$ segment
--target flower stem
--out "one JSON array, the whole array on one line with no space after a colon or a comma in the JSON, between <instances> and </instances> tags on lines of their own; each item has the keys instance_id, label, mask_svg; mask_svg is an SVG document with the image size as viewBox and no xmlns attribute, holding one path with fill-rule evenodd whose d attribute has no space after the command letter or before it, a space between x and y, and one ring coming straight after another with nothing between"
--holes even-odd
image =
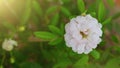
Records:
<instances>
[{"instance_id":1,"label":"flower stem","mask_svg":"<svg viewBox=\"0 0 120 68\"><path fill-rule=\"evenodd\" d=\"M5 50L3 53L3 57L1 63L0 67L1 65L2 67L5 60L5 56L6 58Z\"/></svg>"},{"instance_id":2,"label":"flower stem","mask_svg":"<svg viewBox=\"0 0 120 68\"><path fill-rule=\"evenodd\" d=\"M13 53L14 52L10 51L10 63L13 63L11 64L15 63L15 59L14 58Z\"/></svg>"}]
</instances>

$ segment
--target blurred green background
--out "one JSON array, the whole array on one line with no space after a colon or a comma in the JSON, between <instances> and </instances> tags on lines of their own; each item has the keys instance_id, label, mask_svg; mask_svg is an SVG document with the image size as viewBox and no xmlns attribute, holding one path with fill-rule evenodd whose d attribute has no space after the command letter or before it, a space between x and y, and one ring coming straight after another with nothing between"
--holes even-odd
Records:
<instances>
[{"instance_id":1,"label":"blurred green background","mask_svg":"<svg viewBox=\"0 0 120 68\"><path fill-rule=\"evenodd\" d=\"M12 57L10 56L11 52L4 51L1 46L0 48L0 61L1 65L5 68L120 68L120 39L120 4L119 0L84 0L85 6L87 10L87 14L91 14L94 17L98 19L98 9L100 1L102 1L103 5L104 9L103 7L102 13L104 13L103 20L99 21L102 23L103 21L105 24L103 27L104 34L103 35L103 40L94 51L87 55L74 53L71 48L68 48L65 44L63 34L64 36L64 28L65 24L69 22L70 19L79 15L81 15L81 13L78 8L78 6L82 4L78 2L80 1L78 0L0 0L0 41L1 45L5 38L11 38L15 39L18 43L18 47L15 48L12 52ZM40 31L45 32L40 34L38 33L37 35L37 31L40 32ZM13 64L12 61L16 61ZM4 57L4 62L3 60Z\"/></svg>"}]
</instances>

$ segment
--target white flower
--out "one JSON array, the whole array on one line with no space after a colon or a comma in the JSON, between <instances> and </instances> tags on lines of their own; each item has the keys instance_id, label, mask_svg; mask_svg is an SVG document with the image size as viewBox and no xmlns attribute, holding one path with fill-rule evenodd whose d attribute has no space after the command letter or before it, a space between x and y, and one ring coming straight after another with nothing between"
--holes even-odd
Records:
<instances>
[{"instance_id":1,"label":"white flower","mask_svg":"<svg viewBox=\"0 0 120 68\"><path fill-rule=\"evenodd\" d=\"M9 51L13 50L14 46L17 46L17 42L11 39L5 39L2 45L2 48L7 51Z\"/></svg>"},{"instance_id":2,"label":"white flower","mask_svg":"<svg viewBox=\"0 0 120 68\"><path fill-rule=\"evenodd\" d=\"M100 38L102 35L102 29L101 31L102 25L99 23L98 23L97 19L93 18L91 15L87 15L85 16L78 16L75 18L71 19L69 23L66 24L65 29L66 32L64 36L65 38L66 45L69 47L73 47L72 48L73 51L78 53L79 54L83 54L81 53L87 54L92 51L93 48L94 50L101 41L101 38Z\"/></svg>"}]
</instances>

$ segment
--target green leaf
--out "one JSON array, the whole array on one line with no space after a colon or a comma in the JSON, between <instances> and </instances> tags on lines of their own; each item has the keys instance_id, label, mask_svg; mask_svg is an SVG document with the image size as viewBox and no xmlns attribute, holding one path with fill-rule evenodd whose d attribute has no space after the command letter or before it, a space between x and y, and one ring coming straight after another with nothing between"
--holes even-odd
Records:
<instances>
[{"instance_id":1,"label":"green leaf","mask_svg":"<svg viewBox=\"0 0 120 68\"><path fill-rule=\"evenodd\" d=\"M71 19L76 17L76 15L72 15L68 18Z\"/></svg>"},{"instance_id":2,"label":"green leaf","mask_svg":"<svg viewBox=\"0 0 120 68\"><path fill-rule=\"evenodd\" d=\"M30 17L31 13L31 1L27 0L26 7L25 5L25 10L22 16L22 20L21 21L22 25L26 24Z\"/></svg>"},{"instance_id":3,"label":"green leaf","mask_svg":"<svg viewBox=\"0 0 120 68\"><path fill-rule=\"evenodd\" d=\"M61 8L61 12L67 17L70 17L71 15L70 11L66 8L62 6Z\"/></svg>"},{"instance_id":4,"label":"green leaf","mask_svg":"<svg viewBox=\"0 0 120 68\"><path fill-rule=\"evenodd\" d=\"M105 68L120 68L120 60L119 62L120 58L112 58L114 59L110 59L105 66Z\"/></svg>"},{"instance_id":5,"label":"green leaf","mask_svg":"<svg viewBox=\"0 0 120 68\"><path fill-rule=\"evenodd\" d=\"M39 63L27 62L22 62L24 63L20 64L20 68L42 68L41 65L37 64Z\"/></svg>"},{"instance_id":6,"label":"green leaf","mask_svg":"<svg viewBox=\"0 0 120 68\"><path fill-rule=\"evenodd\" d=\"M71 62L67 60L68 61L65 61L66 59L63 61L61 61L57 63L52 67L55 68L68 68L68 66L72 64Z\"/></svg>"},{"instance_id":7,"label":"green leaf","mask_svg":"<svg viewBox=\"0 0 120 68\"><path fill-rule=\"evenodd\" d=\"M98 11L98 20L101 22L104 20L106 11L105 8L104 4L103 4L102 0L101 0L99 4Z\"/></svg>"},{"instance_id":8,"label":"green leaf","mask_svg":"<svg viewBox=\"0 0 120 68\"><path fill-rule=\"evenodd\" d=\"M95 59L99 59L100 57L100 53L98 51L94 50L90 53Z\"/></svg>"},{"instance_id":9,"label":"green leaf","mask_svg":"<svg viewBox=\"0 0 120 68\"><path fill-rule=\"evenodd\" d=\"M83 1L84 0L77 0L77 5L80 12L83 13L85 12L85 5Z\"/></svg>"},{"instance_id":10,"label":"green leaf","mask_svg":"<svg viewBox=\"0 0 120 68\"><path fill-rule=\"evenodd\" d=\"M113 50L117 52L118 53L120 53L120 46L113 46Z\"/></svg>"},{"instance_id":11,"label":"green leaf","mask_svg":"<svg viewBox=\"0 0 120 68\"><path fill-rule=\"evenodd\" d=\"M51 32L57 35L62 35L62 34L61 30L57 27L53 25L49 25L48 27Z\"/></svg>"},{"instance_id":12,"label":"green leaf","mask_svg":"<svg viewBox=\"0 0 120 68\"><path fill-rule=\"evenodd\" d=\"M90 12L91 16L96 17L96 12L91 12L91 14Z\"/></svg>"},{"instance_id":13,"label":"green leaf","mask_svg":"<svg viewBox=\"0 0 120 68\"><path fill-rule=\"evenodd\" d=\"M118 36L113 35L112 37L111 35L111 39L116 43L119 43L119 41L117 37Z\"/></svg>"},{"instance_id":14,"label":"green leaf","mask_svg":"<svg viewBox=\"0 0 120 68\"><path fill-rule=\"evenodd\" d=\"M35 0L33 0L33 7L35 11L36 11L39 16L41 16L43 13L42 9L39 3L40 2L38 2Z\"/></svg>"},{"instance_id":15,"label":"green leaf","mask_svg":"<svg viewBox=\"0 0 120 68\"><path fill-rule=\"evenodd\" d=\"M113 7L115 3L114 4L114 0L107 0L108 4L112 7Z\"/></svg>"},{"instance_id":16,"label":"green leaf","mask_svg":"<svg viewBox=\"0 0 120 68\"><path fill-rule=\"evenodd\" d=\"M57 6L53 6L49 7L46 11L46 15L50 14L51 13L52 13L57 10Z\"/></svg>"},{"instance_id":17,"label":"green leaf","mask_svg":"<svg viewBox=\"0 0 120 68\"><path fill-rule=\"evenodd\" d=\"M55 39L54 39L49 42L50 45L56 45L62 42L63 38L59 38L59 37Z\"/></svg>"},{"instance_id":18,"label":"green leaf","mask_svg":"<svg viewBox=\"0 0 120 68\"><path fill-rule=\"evenodd\" d=\"M22 25L25 24L26 24L30 17L31 13L31 9L29 8L30 9L26 10L23 16L21 21Z\"/></svg>"},{"instance_id":19,"label":"green leaf","mask_svg":"<svg viewBox=\"0 0 120 68\"><path fill-rule=\"evenodd\" d=\"M84 55L74 64L74 68L79 68L87 63L89 59L88 55Z\"/></svg>"},{"instance_id":20,"label":"green leaf","mask_svg":"<svg viewBox=\"0 0 120 68\"><path fill-rule=\"evenodd\" d=\"M34 35L39 38L43 39L48 40L56 38L56 35L52 34L53 33L42 31L38 31L40 32L34 32Z\"/></svg>"},{"instance_id":21,"label":"green leaf","mask_svg":"<svg viewBox=\"0 0 120 68\"><path fill-rule=\"evenodd\" d=\"M52 18L51 23L50 21L50 25L57 25L59 21L59 14L57 12Z\"/></svg>"},{"instance_id":22,"label":"green leaf","mask_svg":"<svg viewBox=\"0 0 120 68\"><path fill-rule=\"evenodd\" d=\"M105 20L102 24L103 25L110 23L112 19L112 17L109 17L109 18Z\"/></svg>"},{"instance_id":23,"label":"green leaf","mask_svg":"<svg viewBox=\"0 0 120 68\"><path fill-rule=\"evenodd\" d=\"M119 12L115 14L114 14L112 18L113 20L114 18L114 20L119 18L120 16L120 12Z\"/></svg>"},{"instance_id":24,"label":"green leaf","mask_svg":"<svg viewBox=\"0 0 120 68\"><path fill-rule=\"evenodd\" d=\"M97 9L96 2L97 1L93 2L93 3L89 5L87 11L88 9L88 13L96 12L96 7Z\"/></svg>"},{"instance_id":25,"label":"green leaf","mask_svg":"<svg viewBox=\"0 0 120 68\"><path fill-rule=\"evenodd\" d=\"M65 32L65 23L61 23L60 28L63 35Z\"/></svg>"}]
</instances>

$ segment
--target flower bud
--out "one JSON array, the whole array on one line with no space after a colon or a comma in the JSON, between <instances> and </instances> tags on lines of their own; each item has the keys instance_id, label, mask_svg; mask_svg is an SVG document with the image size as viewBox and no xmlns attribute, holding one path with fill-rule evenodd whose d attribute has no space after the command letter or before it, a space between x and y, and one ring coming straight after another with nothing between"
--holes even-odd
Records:
<instances>
[{"instance_id":1,"label":"flower bud","mask_svg":"<svg viewBox=\"0 0 120 68\"><path fill-rule=\"evenodd\" d=\"M12 56L10 59L10 63L13 63L11 64L15 63L15 60Z\"/></svg>"},{"instance_id":2,"label":"flower bud","mask_svg":"<svg viewBox=\"0 0 120 68\"><path fill-rule=\"evenodd\" d=\"M18 30L21 32L25 31L25 26L20 26Z\"/></svg>"}]
</instances>

